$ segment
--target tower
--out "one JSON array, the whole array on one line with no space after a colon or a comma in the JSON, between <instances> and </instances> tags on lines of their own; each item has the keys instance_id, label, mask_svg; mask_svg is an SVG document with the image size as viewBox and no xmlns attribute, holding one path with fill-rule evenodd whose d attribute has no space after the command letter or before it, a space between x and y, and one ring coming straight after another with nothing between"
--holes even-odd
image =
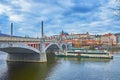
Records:
<instances>
[{"instance_id":1,"label":"tower","mask_svg":"<svg viewBox=\"0 0 120 80\"><path fill-rule=\"evenodd\" d=\"M43 40L44 36L43 25L43 20L41 23L41 37Z\"/></svg>"},{"instance_id":2,"label":"tower","mask_svg":"<svg viewBox=\"0 0 120 80\"><path fill-rule=\"evenodd\" d=\"M13 23L11 23L11 38L13 35Z\"/></svg>"},{"instance_id":3,"label":"tower","mask_svg":"<svg viewBox=\"0 0 120 80\"><path fill-rule=\"evenodd\" d=\"M45 41L44 34L43 21L41 23L41 39L40 48L41 52L40 61L42 62L46 62L47 61L45 49Z\"/></svg>"}]
</instances>

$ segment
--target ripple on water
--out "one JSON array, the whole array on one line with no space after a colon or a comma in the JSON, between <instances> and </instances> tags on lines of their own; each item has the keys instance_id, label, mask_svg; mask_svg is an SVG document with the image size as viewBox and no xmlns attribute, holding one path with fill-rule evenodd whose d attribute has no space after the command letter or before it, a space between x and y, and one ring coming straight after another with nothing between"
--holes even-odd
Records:
<instances>
[{"instance_id":1,"label":"ripple on water","mask_svg":"<svg viewBox=\"0 0 120 80\"><path fill-rule=\"evenodd\" d=\"M7 65L7 64L5 60L0 60L0 80L7 80L8 75L6 74L8 74L7 70L8 72Z\"/></svg>"},{"instance_id":2,"label":"ripple on water","mask_svg":"<svg viewBox=\"0 0 120 80\"><path fill-rule=\"evenodd\" d=\"M84 58L79 59L75 58L76 59L70 58L65 58L53 59L55 60L50 59L50 62L46 63L47 64L35 63L20 63L19 65L15 63L8 65L7 64L5 60L0 60L0 80L10 80L7 77L8 71L6 70L9 70L9 76L12 76L12 80L17 78L16 77L16 76L19 77L23 80L45 80L43 79L48 80L119 80L120 78L120 69L119 71L120 65L120 54L115 54L113 59L110 60L106 59L98 59ZM23 78L21 78L21 77L21 75L25 77ZM41 77L39 76L42 75ZM19 71L18 69L19 67ZM11 74L13 75L10 75ZM29 78L26 78L27 77ZM32 78L33 76L33 79Z\"/></svg>"}]
</instances>

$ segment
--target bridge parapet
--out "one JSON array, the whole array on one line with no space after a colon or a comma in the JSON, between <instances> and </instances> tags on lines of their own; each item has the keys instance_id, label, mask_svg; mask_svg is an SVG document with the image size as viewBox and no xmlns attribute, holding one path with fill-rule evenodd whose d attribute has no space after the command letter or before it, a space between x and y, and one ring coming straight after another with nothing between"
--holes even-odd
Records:
<instances>
[{"instance_id":1,"label":"bridge parapet","mask_svg":"<svg viewBox=\"0 0 120 80\"><path fill-rule=\"evenodd\" d=\"M46 45L44 48L42 44L42 49L40 46L42 43L41 39L34 38L30 38L16 37L0 37L0 50L8 53L8 59L6 60L11 61L22 61L37 62L45 62L47 61L46 57L46 53L43 54L42 51L45 52L43 51L48 52L55 52L61 50L66 50L67 46L65 43L60 43L59 41L45 40L44 45Z\"/></svg>"},{"instance_id":2,"label":"bridge parapet","mask_svg":"<svg viewBox=\"0 0 120 80\"><path fill-rule=\"evenodd\" d=\"M20 37L11 37L13 38L9 37L0 37L0 41L7 42L33 42L31 41L36 42L40 42L40 39L38 38L32 38Z\"/></svg>"},{"instance_id":3,"label":"bridge parapet","mask_svg":"<svg viewBox=\"0 0 120 80\"><path fill-rule=\"evenodd\" d=\"M11 37L13 38L9 37L0 37L0 42L41 42L41 38L33 38L21 37ZM47 42L51 43L55 42L55 43L59 41L53 40L45 40L45 42Z\"/></svg>"}]
</instances>

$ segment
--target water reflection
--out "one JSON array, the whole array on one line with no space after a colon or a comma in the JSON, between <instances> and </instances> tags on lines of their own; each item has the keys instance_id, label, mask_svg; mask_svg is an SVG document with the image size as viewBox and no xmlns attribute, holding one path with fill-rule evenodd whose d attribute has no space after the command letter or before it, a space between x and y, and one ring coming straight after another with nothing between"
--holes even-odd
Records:
<instances>
[{"instance_id":1,"label":"water reflection","mask_svg":"<svg viewBox=\"0 0 120 80\"><path fill-rule=\"evenodd\" d=\"M0 60L0 80L6 80L6 79L8 76L7 77L8 73L8 69L7 64L5 60Z\"/></svg>"},{"instance_id":2,"label":"water reflection","mask_svg":"<svg viewBox=\"0 0 120 80\"><path fill-rule=\"evenodd\" d=\"M14 62L10 63L12 62L8 63L8 70L9 68L8 73L8 79L11 80L40 80L38 79L44 80L45 76L47 73L48 68L46 63L40 63L42 64L38 63L19 63L21 62L17 63L12 63Z\"/></svg>"},{"instance_id":3,"label":"water reflection","mask_svg":"<svg viewBox=\"0 0 120 80\"><path fill-rule=\"evenodd\" d=\"M19 62L7 62L4 60L5 61L1 60L0 61L0 80L45 80L45 78L47 75L50 69L53 68L54 64L55 66L55 57L50 57L49 56L48 61L47 63L33 63Z\"/></svg>"},{"instance_id":4,"label":"water reflection","mask_svg":"<svg viewBox=\"0 0 120 80\"><path fill-rule=\"evenodd\" d=\"M16 62L8 62L7 65L9 70L8 71L8 80L45 80L45 78L47 75L47 74L52 67L53 69L53 67L55 64L55 57L50 57L51 60L48 59L48 63L28 63L18 62L20 63Z\"/></svg>"},{"instance_id":5,"label":"water reflection","mask_svg":"<svg viewBox=\"0 0 120 80\"><path fill-rule=\"evenodd\" d=\"M120 60L120 55L119 53L114 55L115 58L111 59L106 59L88 58L62 58L54 57L49 55L47 63L32 63L14 62L7 62L4 60L0 60L0 80L119 80L120 76L119 77L120 71L119 72Z\"/></svg>"},{"instance_id":6,"label":"water reflection","mask_svg":"<svg viewBox=\"0 0 120 80\"><path fill-rule=\"evenodd\" d=\"M74 61L78 63L80 63L83 62L81 63L86 62L103 62L103 63L111 61L113 59L106 59L94 58L61 58L59 59L64 59L64 61Z\"/></svg>"},{"instance_id":7,"label":"water reflection","mask_svg":"<svg viewBox=\"0 0 120 80\"><path fill-rule=\"evenodd\" d=\"M107 59L103 59L87 58L61 58L53 57L49 56L48 61L47 63L31 63L15 62L9 62L1 61L0 65L1 63L2 65L0 67L1 67L0 70L0 77L1 77L0 79L5 80L46 80L44 79L49 80L57 79L59 80L58 77L61 79L63 77L59 75L61 74L64 74L65 75L64 71L68 70L67 73L69 72L69 73L73 74L74 72L75 71L71 70L70 66L75 65L73 66L77 66L74 64L74 62L78 64L81 64L87 62L108 62L111 60ZM76 71L77 68L73 69ZM73 73L70 72L73 71ZM66 75L69 76L69 75L70 74Z\"/></svg>"}]
</instances>

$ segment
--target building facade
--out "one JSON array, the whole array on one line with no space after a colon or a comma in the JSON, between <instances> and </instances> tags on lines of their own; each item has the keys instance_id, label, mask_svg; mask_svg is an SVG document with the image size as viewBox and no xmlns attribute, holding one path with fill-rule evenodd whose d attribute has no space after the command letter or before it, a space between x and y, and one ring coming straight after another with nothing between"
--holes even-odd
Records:
<instances>
[{"instance_id":1,"label":"building facade","mask_svg":"<svg viewBox=\"0 0 120 80\"><path fill-rule=\"evenodd\" d=\"M108 45L117 45L118 43L118 37L114 34L108 33L110 34L105 34L101 36L101 44Z\"/></svg>"}]
</instances>

